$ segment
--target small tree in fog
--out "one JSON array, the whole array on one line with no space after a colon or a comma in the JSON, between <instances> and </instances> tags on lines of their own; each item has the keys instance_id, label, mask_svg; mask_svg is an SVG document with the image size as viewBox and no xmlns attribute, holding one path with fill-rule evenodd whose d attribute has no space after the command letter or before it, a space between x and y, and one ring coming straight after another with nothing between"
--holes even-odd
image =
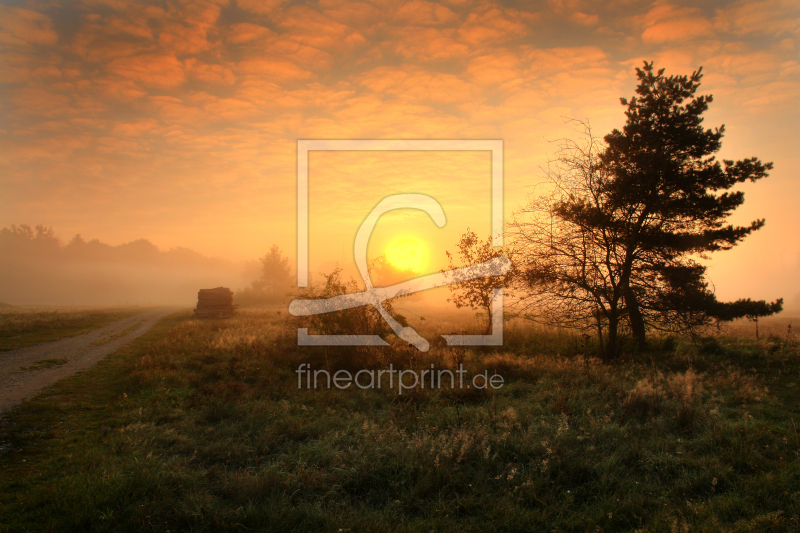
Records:
<instances>
[{"instance_id":1,"label":"small tree in fog","mask_svg":"<svg viewBox=\"0 0 800 533\"><path fill-rule=\"evenodd\" d=\"M276 303L283 301L293 286L291 270L287 257L283 257L282 252L277 245L272 245L269 252L260 259L260 273L258 278L251 283L251 287L237 293L236 298L238 302L246 305L251 304Z\"/></svg>"},{"instance_id":2,"label":"small tree in fog","mask_svg":"<svg viewBox=\"0 0 800 533\"><path fill-rule=\"evenodd\" d=\"M370 262L369 269L373 285L377 287L387 287L417 277L418 273L411 269L404 269L399 267L388 261L385 255L380 255ZM401 295L405 297L410 295Z\"/></svg>"},{"instance_id":3,"label":"small tree in fog","mask_svg":"<svg viewBox=\"0 0 800 533\"><path fill-rule=\"evenodd\" d=\"M469 307L475 310L481 310L487 312L487 323L484 335L491 333L492 319L491 313L494 289L507 287L513 278L513 266L511 271L502 276L494 276L487 268L486 276L451 284L449 288L452 294L448 301L454 303L457 308ZM491 236L484 241L480 240L475 232L468 228L457 244L459 259L464 266L474 266L498 257L502 257L505 253L503 248L493 248ZM455 264L455 258L451 253L446 251L449 262L449 267L452 271L460 266Z\"/></svg>"}]
</instances>

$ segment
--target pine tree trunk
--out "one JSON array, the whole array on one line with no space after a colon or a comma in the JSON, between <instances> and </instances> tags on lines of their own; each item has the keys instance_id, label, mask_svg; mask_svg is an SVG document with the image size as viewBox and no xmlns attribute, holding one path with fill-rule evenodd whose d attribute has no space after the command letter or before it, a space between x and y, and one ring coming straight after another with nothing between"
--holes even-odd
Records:
<instances>
[{"instance_id":1,"label":"pine tree trunk","mask_svg":"<svg viewBox=\"0 0 800 533\"><path fill-rule=\"evenodd\" d=\"M604 346L603 337L603 333L602 322L601 317L599 311L596 316L596 323L598 335L599 353L603 353Z\"/></svg>"},{"instance_id":2,"label":"pine tree trunk","mask_svg":"<svg viewBox=\"0 0 800 533\"><path fill-rule=\"evenodd\" d=\"M625 292L625 302L629 317L632 332L637 342L638 348L642 351L646 346L646 330L644 321L638 303L636 296L631 288L628 285Z\"/></svg>"},{"instance_id":3,"label":"pine tree trunk","mask_svg":"<svg viewBox=\"0 0 800 533\"><path fill-rule=\"evenodd\" d=\"M609 322L608 327L608 339L606 348L605 357L608 360L616 358L617 354L618 317L614 316L609 316L608 319Z\"/></svg>"}]
</instances>

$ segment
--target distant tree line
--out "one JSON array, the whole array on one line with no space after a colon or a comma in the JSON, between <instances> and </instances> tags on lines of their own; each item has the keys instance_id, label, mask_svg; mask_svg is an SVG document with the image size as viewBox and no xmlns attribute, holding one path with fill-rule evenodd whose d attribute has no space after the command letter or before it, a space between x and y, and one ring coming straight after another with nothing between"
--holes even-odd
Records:
<instances>
[{"instance_id":1,"label":"distant tree line","mask_svg":"<svg viewBox=\"0 0 800 533\"><path fill-rule=\"evenodd\" d=\"M14 304L91 305L158 304L164 303L188 305L195 304L197 290L227 284L236 279L234 263L220 259L210 258L186 248L176 248L163 252L145 238L115 246L104 243L97 239L87 240L77 234L64 245L57 237L52 227L41 225L13 224L0 230L0 301Z\"/></svg>"},{"instance_id":2,"label":"distant tree line","mask_svg":"<svg viewBox=\"0 0 800 533\"><path fill-rule=\"evenodd\" d=\"M109 245L96 239L86 240L78 233L63 246L56 236L52 227L40 225L32 227L26 224L17 225L13 224L0 230L0 250L5 261L22 261L39 260L45 257L60 263L73 261L98 262L123 262L161 264L181 264L212 267L226 266L224 260L211 258L187 248L177 247L164 252L144 238L118 245Z\"/></svg>"}]
</instances>

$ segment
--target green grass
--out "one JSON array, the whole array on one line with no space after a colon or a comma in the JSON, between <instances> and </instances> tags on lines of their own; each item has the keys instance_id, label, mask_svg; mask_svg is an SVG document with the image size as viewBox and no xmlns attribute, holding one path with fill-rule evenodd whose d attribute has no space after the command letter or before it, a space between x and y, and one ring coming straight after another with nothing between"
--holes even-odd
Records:
<instances>
[{"instance_id":1,"label":"green grass","mask_svg":"<svg viewBox=\"0 0 800 533\"><path fill-rule=\"evenodd\" d=\"M694 344L666 339L649 353L631 354L612 364L581 355L581 340L541 330L515 329L501 352L451 350L435 343L428 355L397 347L365 350L297 348L293 332L276 312L251 312L232 319L196 321L185 312L168 317L143 336L88 371L61 382L7 416L0 427L0 531L568 531L713 532L794 531L800 497L798 385L800 372L798 349L775 338L759 342L725 338ZM392 390L298 390L294 371L300 361L328 369L447 366L462 360L472 373L484 368L503 374L507 385L493 393L473 390L418 390L399 396Z\"/></svg>"},{"instance_id":2,"label":"green grass","mask_svg":"<svg viewBox=\"0 0 800 533\"><path fill-rule=\"evenodd\" d=\"M40 370L47 369L67 363L69 361L67 359L59 358L52 358L50 359L45 359L36 361L31 365L27 367L23 367L18 370L11 372L13 374L17 373L21 373Z\"/></svg>"},{"instance_id":3,"label":"green grass","mask_svg":"<svg viewBox=\"0 0 800 533\"><path fill-rule=\"evenodd\" d=\"M6 310L0 311L0 352L7 351L79 335L129 316L143 312L147 309L125 308L113 308L109 309L75 310L53 310L49 311L35 310Z\"/></svg>"}]
</instances>

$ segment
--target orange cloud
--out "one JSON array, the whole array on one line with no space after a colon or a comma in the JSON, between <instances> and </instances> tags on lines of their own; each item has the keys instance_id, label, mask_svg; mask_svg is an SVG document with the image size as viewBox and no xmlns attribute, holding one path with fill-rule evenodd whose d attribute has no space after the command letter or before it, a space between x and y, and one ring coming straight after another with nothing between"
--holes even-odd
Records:
<instances>
[{"instance_id":1,"label":"orange cloud","mask_svg":"<svg viewBox=\"0 0 800 533\"><path fill-rule=\"evenodd\" d=\"M371 93L395 97L407 102L433 104L465 104L471 102L477 102L480 98L478 88L454 75L427 71L418 67L379 67L364 74L359 80L360 85L367 88Z\"/></svg>"},{"instance_id":2,"label":"orange cloud","mask_svg":"<svg viewBox=\"0 0 800 533\"><path fill-rule=\"evenodd\" d=\"M318 4L324 15L337 22L353 27L357 27L368 33L381 21L382 15L382 11L380 7L369 2L354 0L320 0Z\"/></svg>"},{"instance_id":3,"label":"orange cloud","mask_svg":"<svg viewBox=\"0 0 800 533\"><path fill-rule=\"evenodd\" d=\"M230 32L227 38L228 41L234 43L244 43L263 40L269 37L273 37L277 34L271 30L263 26L249 23L238 23L230 26L229 30Z\"/></svg>"},{"instance_id":4,"label":"orange cloud","mask_svg":"<svg viewBox=\"0 0 800 533\"><path fill-rule=\"evenodd\" d=\"M454 23L457 19L456 14L451 10L445 6L433 3L426 0L411 0L401 5L397 10L394 15L395 20L404 24L430 26Z\"/></svg>"},{"instance_id":5,"label":"orange cloud","mask_svg":"<svg viewBox=\"0 0 800 533\"><path fill-rule=\"evenodd\" d=\"M571 20L583 26L592 26L597 25L599 19L599 15L595 14L588 14L576 11L570 15Z\"/></svg>"},{"instance_id":6,"label":"orange cloud","mask_svg":"<svg viewBox=\"0 0 800 533\"><path fill-rule=\"evenodd\" d=\"M187 106L184 101L178 98L166 96L151 96L148 99L153 109L166 124L191 124L195 121L202 120L203 114L201 110L193 106ZM194 122L194 127L201 124Z\"/></svg>"},{"instance_id":7,"label":"orange cloud","mask_svg":"<svg viewBox=\"0 0 800 533\"><path fill-rule=\"evenodd\" d=\"M14 114L18 115L29 116L54 117L75 114L72 108L70 98L67 96L38 88L30 87L17 90L11 100L14 106Z\"/></svg>"},{"instance_id":8,"label":"orange cloud","mask_svg":"<svg viewBox=\"0 0 800 533\"><path fill-rule=\"evenodd\" d=\"M573 73L579 70L606 68L609 61L608 53L595 46L584 46L580 47L532 48L525 49L524 56L531 73L539 77L549 76L558 73ZM612 72L605 70L602 74L607 75Z\"/></svg>"},{"instance_id":9,"label":"orange cloud","mask_svg":"<svg viewBox=\"0 0 800 533\"><path fill-rule=\"evenodd\" d=\"M32 71L30 75L32 79L39 80L47 80L55 78L62 78L62 73L59 69L52 65L48 65L46 66L37 68Z\"/></svg>"},{"instance_id":10,"label":"orange cloud","mask_svg":"<svg viewBox=\"0 0 800 533\"><path fill-rule=\"evenodd\" d=\"M642 35L643 42L657 44L681 42L693 39L709 36L713 34L713 25L711 21L701 15L698 8L681 8L668 4L662 4L654 7L641 18L644 28Z\"/></svg>"},{"instance_id":11,"label":"orange cloud","mask_svg":"<svg viewBox=\"0 0 800 533\"><path fill-rule=\"evenodd\" d=\"M309 6L297 5L285 10L281 19L277 21L280 27L307 46L328 51L341 51L364 45L367 41L359 32L348 26L338 22Z\"/></svg>"},{"instance_id":12,"label":"orange cloud","mask_svg":"<svg viewBox=\"0 0 800 533\"><path fill-rule=\"evenodd\" d=\"M111 35L128 36L147 40L152 39L153 34L145 19L138 19L128 20L117 17L114 17L107 26L107 33Z\"/></svg>"},{"instance_id":13,"label":"orange cloud","mask_svg":"<svg viewBox=\"0 0 800 533\"><path fill-rule=\"evenodd\" d=\"M287 0L237 0L238 7L249 12L264 15L270 15L282 5L289 2Z\"/></svg>"},{"instance_id":14,"label":"orange cloud","mask_svg":"<svg viewBox=\"0 0 800 533\"><path fill-rule=\"evenodd\" d=\"M392 45L394 53L408 59L431 61L442 61L452 59L468 57L471 51L469 45L456 41L457 30L453 29L421 28L409 28L397 33L397 38Z\"/></svg>"},{"instance_id":15,"label":"orange cloud","mask_svg":"<svg viewBox=\"0 0 800 533\"><path fill-rule=\"evenodd\" d=\"M83 81L77 85L86 86L83 90L88 90L95 87L98 91L98 96L108 100L113 100L128 101L142 98L148 94L146 90L137 83L132 80L102 78L91 81Z\"/></svg>"},{"instance_id":16,"label":"orange cloud","mask_svg":"<svg viewBox=\"0 0 800 533\"><path fill-rule=\"evenodd\" d=\"M127 57L140 53L156 51L156 44L150 40L146 41L142 40L137 41L121 40L112 35L106 35L107 28L99 18L97 21L84 25L78 32L69 46L72 52L89 62L102 64L116 58Z\"/></svg>"},{"instance_id":17,"label":"orange cloud","mask_svg":"<svg viewBox=\"0 0 800 533\"><path fill-rule=\"evenodd\" d=\"M23 54L10 52L0 52L0 83L7 84L23 84L28 82L31 69L31 59L27 54Z\"/></svg>"},{"instance_id":18,"label":"orange cloud","mask_svg":"<svg viewBox=\"0 0 800 533\"><path fill-rule=\"evenodd\" d=\"M146 54L138 56L114 59L106 67L107 71L118 76L123 79L138 82L145 86L163 89L176 87L185 82L184 65L173 56L154 54Z\"/></svg>"},{"instance_id":19,"label":"orange cloud","mask_svg":"<svg viewBox=\"0 0 800 533\"><path fill-rule=\"evenodd\" d=\"M253 116L258 112L258 108L248 101L241 100L234 98L220 98L208 104L204 107L205 111L216 118L221 118L227 120L239 120L241 121Z\"/></svg>"},{"instance_id":20,"label":"orange cloud","mask_svg":"<svg viewBox=\"0 0 800 533\"><path fill-rule=\"evenodd\" d=\"M214 85L228 86L234 84L236 78L231 70L223 65L202 63L197 62L196 58L190 58L186 63L188 69L188 73L190 77L201 82Z\"/></svg>"},{"instance_id":21,"label":"orange cloud","mask_svg":"<svg viewBox=\"0 0 800 533\"><path fill-rule=\"evenodd\" d=\"M497 51L497 53L482 55L471 60L467 69L467 73L476 84L483 85L498 85L512 81L520 81L519 74L520 62L518 57L514 54L504 51Z\"/></svg>"},{"instance_id":22,"label":"orange cloud","mask_svg":"<svg viewBox=\"0 0 800 533\"><path fill-rule=\"evenodd\" d=\"M247 80L257 80L274 81L279 83L283 83L302 80L307 80L313 77L312 73L299 67L291 62L282 60L264 59L253 59L240 62L236 64L236 72Z\"/></svg>"},{"instance_id":23,"label":"orange cloud","mask_svg":"<svg viewBox=\"0 0 800 533\"><path fill-rule=\"evenodd\" d=\"M158 127L158 122L153 119L147 119L126 123L122 122L116 123L113 128L111 133L116 136L133 137L137 137L149 132Z\"/></svg>"},{"instance_id":24,"label":"orange cloud","mask_svg":"<svg viewBox=\"0 0 800 533\"><path fill-rule=\"evenodd\" d=\"M482 45L500 43L526 36L530 32L527 24L537 20L538 16L534 14L515 10L508 10L497 7L492 7L482 13L470 13L459 30L460 37L464 42L474 45Z\"/></svg>"},{"instance_id":25,"label":"orange cloud","mask_svg":"<svg viewBox=\"0 0 800 533\"><path fill-rule=\"evenodd\" d=\"M50 19L47 15L31 10L3 5L0 5L0 43L11 46L24 47L55 44L58 40L57 35L52 29L52 24Z\"/></svg>"},{"instance_id":26,"label":"orange cloud","mask_svg":"<svg viewBox=\"0 0 800 533\"><path fill-rule=\"evenodd\" d=\"M800 32L800 8L796 2L789 0L763 0L759 1L745 0L739 0L728 5L718 11L715 23L720 30L739 35L771 35L778 36L787 35L796 37Z\"/></svg>"}]
</instances>

